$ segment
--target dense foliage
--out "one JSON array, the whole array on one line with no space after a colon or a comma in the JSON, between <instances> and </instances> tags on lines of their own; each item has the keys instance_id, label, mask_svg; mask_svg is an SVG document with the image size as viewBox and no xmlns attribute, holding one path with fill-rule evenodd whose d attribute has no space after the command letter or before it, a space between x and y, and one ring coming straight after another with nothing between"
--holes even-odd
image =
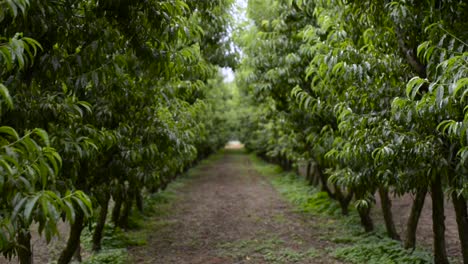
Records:
<instances>
[{"instance_id":1,"label":"dense foliage","mask_svg":"<svg viewBox=\"0 0 468 264\"><path fill-rule=\"evenodd\" d=\"M125 227L134 204L142 210L142 193L161 190L175 177L212 152L224 145L228 136L225 103L231 92L223 85L219 71L220 66L234 66L237 57L231 50L225 29L231 20L229 13L232 0L202 1L191 0L143 1L70 1L66 0L50 1L9 0L0 2L0 115L2 123L0 129L0 252L8 258L18 256L21 263L31 263L31 223L37 222L40 230L49 239L57 234L57 222L61 219L71 223L71 232L66 246L57 263L69 263L79 244L82 228L90 221L96 222L93 240L95 250L99 250L110 199L116 202L111 217L116 225Z\"/></svg>"},{"instance_id":2,"label":"dense foliage","mask_svg":"<svg viewBox=\"0 0 468 264\"><path fill-rule=\"evenodd\" d=\"M343 213L347 214L348 205L353 198L366 231L374 230L373 222L369 213L375 201L375 193L379 194L388 234L392 239L400 239L392 220L390 192L399 195L411 193L416 196L406 230L404 245L408 248L415 247L415 233L424 198L429 190L433 201L434 263L448 263L444 235L444 202L446 193L455 207L464 263L468 263L468 226L467 201L468 197L466 96L468 89L468 34L468 4L464 1L409 1L273 0L264 1L249 0L247 12L252 22L239 31L237 39L244 53L238 75L238 82L248 114L243 115L242 139L250 150L290 168L306 161L308 178L311 184L321 184L323 190L340 203Z\"/></svg>"}]
</instances>

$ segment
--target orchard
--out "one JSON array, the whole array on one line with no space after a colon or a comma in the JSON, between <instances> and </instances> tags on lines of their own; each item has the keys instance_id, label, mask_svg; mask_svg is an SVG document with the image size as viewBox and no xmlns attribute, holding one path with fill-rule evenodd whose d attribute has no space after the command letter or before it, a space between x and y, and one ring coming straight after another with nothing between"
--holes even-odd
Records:
<instances>
[{"instance_id":1,"label":"orchard","mask_svg":"<svg viewBox=\"0 0 468 264\"><path fill-rule=\"evenodd\" d=\"M419 215L426 195L431 195L433 205L434 263L448 263L444 235L444 203L454 203L464 263L468 263L467 164L467 123L466 119L468 82L468 19L468 4L464 1L307 1L253 1L249 2L248 15L254 23L238 36L238 42L245 54L238 71L239 86L250 112L242 117L242 141L246 143L246 147L286 168L291 168L299 162L307 162L307 177L311 185L318 185L340 204L345 216L353 199L365 230L370 232L375 228L369 213L377 192L380 197L387 233L393 239L400 240L393 223L390 194L400 196L408 192L415 196L403 243L406 248L414 248Z\"/></svg>"},{"instance_id":2,"label":"orchard","mask_svg":"<svg viewBox=\"0 0 468 264\"><path fill-rule=\"evenodd\" d=\"M417 232L426 197L430 197L433 242L430 251L433 263L444 264L453 261L446 247L446 207L453 206L462 263L468 262L468 2L461 0L356 1L352 0L164 0L160 1L98 0L77 1L61 0L0 0L0 251L5 259L25 264L34 263L33 236L40 235L48 243L61 235L67 239L54 261L65 264L79 258L84 232L91 232L91 252L100 252L108 228L130 230L132 214L146 214L148 197L156 197L221 150L229 140L239 139L248 151L269 162L280 165L284 171L305 171L305 184L320 191L338 206L343 220L356 214L365 233L373 234L379 226L371 213L373 208L380 207L385 235L411 254L418 245ZM406 194L413 197L403 235L396 226L391 201ZM235 82L223 80L222 69L235 72ZM211 190L222 197L229 194L224 188ZM69 233L60 235L62 223L68 226ZM289 260L269 263L308 263ZM248 161L238 165L241 174Z\"/></svg>"}]
</instances>

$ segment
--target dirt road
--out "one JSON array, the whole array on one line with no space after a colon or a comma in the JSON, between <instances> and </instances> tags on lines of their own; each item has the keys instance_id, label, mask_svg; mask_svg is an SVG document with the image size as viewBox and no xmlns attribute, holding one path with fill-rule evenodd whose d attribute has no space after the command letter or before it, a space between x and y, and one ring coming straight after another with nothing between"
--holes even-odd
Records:
<instances>
[{"instance_id":1,"label":"dirt road","mask_svg":"<svg viewBox=\"0 0 468 264\"><path fill-rule=\"evenodd\" d=\"M314 220L310 216L306 217L294 213L292 206L285 202L267 180L258 174L253 167L247 155L235 150L226 150L224 154L215 161L201 167L193 174L190 183L176 190L178 199L171 205L171 214L154 220L161 223L150 232L147 246L130 249L133 260L137 263L188 263L192 264L237 263L341 263L326 254L324 249L331 246L327 241L319 239L325 235L310 225Z\"/></svg>"}]
</instances>

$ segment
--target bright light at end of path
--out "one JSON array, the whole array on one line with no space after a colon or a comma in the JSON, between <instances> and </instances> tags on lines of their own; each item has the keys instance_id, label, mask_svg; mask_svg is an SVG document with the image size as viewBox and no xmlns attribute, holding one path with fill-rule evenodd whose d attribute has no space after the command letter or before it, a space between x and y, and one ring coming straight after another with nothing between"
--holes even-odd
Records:
<instances>
[{"instance_id":1,"label":"bright light at end of path","mask_svg":"<svg viewBox=\"0 0 468 264\"><path fill-rule=\"evenodd\" d=\"M240 141L234 140L236 141L229 141L226 146L225 148L228 149L242 149L244 147L244 143L243 145Z\"/></svg>"}]
</instances>

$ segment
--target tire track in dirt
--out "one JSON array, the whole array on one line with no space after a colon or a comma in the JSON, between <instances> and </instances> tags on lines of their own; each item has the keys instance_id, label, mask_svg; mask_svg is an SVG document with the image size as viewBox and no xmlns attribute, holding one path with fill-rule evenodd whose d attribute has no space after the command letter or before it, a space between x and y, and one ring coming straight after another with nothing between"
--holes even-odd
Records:
<instances>
[{"instance_id":1,"label":"tire track in dirt","mask_svg":"<svg viewBox=\"0 0 468 264\"><path fill-rule=\"evenodd\" d=\"M332 246L329 242L319 238L327 235L309 225L315 219L294 213L291 205L284 201L268 181L256 172L247 155L239 151L226 150L219 159L201 167L187 184L176 191L178 198L172 203L170 215L155 218L154 221L164 222L164 225L158 225L149 232L147 245L130 249L133 261L137 263L188 263L192 264L239 263L342 263L324 253L326 248Z\"/></svg>"}]
</instances>

